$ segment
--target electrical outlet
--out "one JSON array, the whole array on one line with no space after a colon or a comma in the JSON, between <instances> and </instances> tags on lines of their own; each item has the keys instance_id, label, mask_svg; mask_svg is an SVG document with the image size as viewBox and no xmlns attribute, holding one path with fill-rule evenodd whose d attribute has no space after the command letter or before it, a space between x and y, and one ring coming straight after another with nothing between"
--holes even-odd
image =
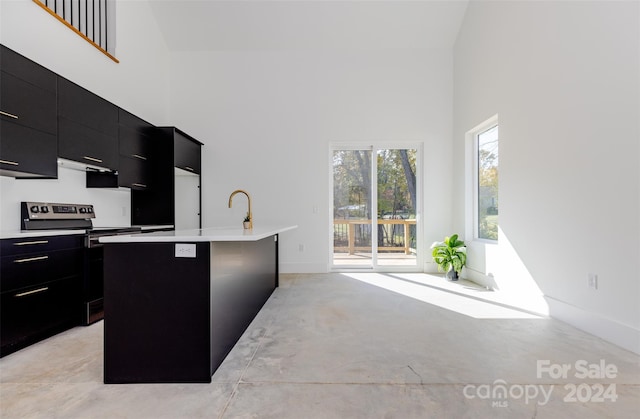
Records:
<instances>
[{"instance_id":1,"label":"electrical outlet","mask_svg":"<svg viewBox=\"0 0 640 419\"><path fill-rule=\"evenodd\" d=\"M175 258L196 258L196 245L187 243L175 243Z\"/></svg>"},{"instance_id":2,"label":"electrical outlet","mask_svg":"<svg viewBox=\"0 0 640 419\"><path fill-rule=\"evenodd\" d=\"M588 284L589 288L596 290L598 289L598 275L593 273L589 273L588 276Z\"/></svg>"},{"instance_id":3,"label":"electrical outlet","mask_svg":"<svg viewBox=\"0 0 640 419\"><path fill-rule=\"evenodd\" d=\"M304 244L299 244L299 250L300 252L304 252L305 247Z\"/></svg>"}]
</instances>

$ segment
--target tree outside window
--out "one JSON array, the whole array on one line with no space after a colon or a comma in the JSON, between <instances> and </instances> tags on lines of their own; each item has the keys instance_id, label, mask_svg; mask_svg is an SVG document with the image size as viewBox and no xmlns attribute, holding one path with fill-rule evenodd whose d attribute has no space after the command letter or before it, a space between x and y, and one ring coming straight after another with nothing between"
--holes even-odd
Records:
<instances>
[{"instance_id":1,"label":"tree outside window","mask_svg":"<svg viewBox=\"0 0 640 419\"><path fill-rule=\"evenodd\" d=\"M477 221L477 232L478 238L492 240L498 240L498 212L499 204L498 195L499 161L498 144L499 140L498 129L497 125L482 132L477 135L477 165L478 169L477 178L477 202L478 206Z\"/></svg>"}]
</instances>

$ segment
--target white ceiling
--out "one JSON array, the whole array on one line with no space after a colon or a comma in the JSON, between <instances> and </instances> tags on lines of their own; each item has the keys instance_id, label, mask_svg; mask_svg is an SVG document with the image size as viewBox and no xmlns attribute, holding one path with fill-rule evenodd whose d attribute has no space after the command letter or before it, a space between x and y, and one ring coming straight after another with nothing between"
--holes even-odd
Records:
<instances>
[{"instance_id":1,"label":"white ceiling","mask_svg":"<svg viewBox=\"0 0 640 419\"><path fill-rule=\"evenodd\" d=\"M302 0L210 0L206 1L176 0L155 0L149 2L170 51L268 50L297 49L374 49L415 48L452 48L459 30L469 0Z\"/></svg>"}]
</instances>

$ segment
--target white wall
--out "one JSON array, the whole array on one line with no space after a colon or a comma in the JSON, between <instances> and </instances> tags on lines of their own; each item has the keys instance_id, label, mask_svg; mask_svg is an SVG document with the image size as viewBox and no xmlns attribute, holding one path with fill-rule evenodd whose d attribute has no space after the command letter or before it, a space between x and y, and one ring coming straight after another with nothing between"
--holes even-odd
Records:
<instances>
[{"instance_id":1,"label":"white wall","mask_svg":"<svg viewBox=\"0 0 640 419\"><path fill-rule=\"evenodd\" d=\"M18 180L4 176L0 177L1 206L0 231L15 231L20 230L20 202L26 201L85 204L90 204L94 205L96 217L93 221L94 226L114 227L129 226L131 217L130 190L123 188L97 189L93 188L86 188L86 174L82 171L59 167L58 174L58 179L39 180L23 179Z\"/></svg>"},{"instance_id":2,"label":"white wall","mask_svg":"<svg viewBox=\"0 0 640 419\"><path fill-rule=\"evenodd\" d=\"M115 63L46 12L30 0L1 0L0 5L0 43L121 107L157 125L168 124L168 53L146 1L118 1L116 6L117 42L116 56L121 63ZM24 199L90 203L95 204L98 217L105 218L96 221L95 225L121 225L129 223L130 202L127 191L84 190L84 180L76 178L79 172L72 173L62 169L57 180L18 180L0 177L0 229L18 229L19 202ZM123 204L126 209L122 215Z\"/></svg>"},{"instance_id":3,"label":"white wall","mask_svg":"<svg viewBox=\"0 0 640 419\"><path fill-rule=\"evenodd\" d=\"M640 125L640 2L503 2L471 1L454 50L454 160L463 159L465 132L494 114L499 114L500 134L500 244L495 248L471 244L469 252L470 274L494 274L498 286L507 289L529 288L528 280L532 278L548 300L551 315L636 352L640 352L640 204ZM464 173L455 172L455 227L463 230L465 200ZM587 273L596 273L599 279L598 291L588 288Z\"/></svg>"},{"instance_id":4,"label":"white wall","mask_svg":"<svg viewBox=\"0 0 640 419\"><path fill-rule=\"evenodd\" d=\"M328 269L330 232L329 147L330 142L360 142L364 144L381 141L397 142L418 141L425 143L425 195L426 241L430 243L447 233L451 224L449 209L451 198L446 176L440 174L450 171L452 108L452 55L450 50L306 50L203 52L185 52L172 54L171 117L176 126L203 142L203 226L241 222L247 205L241 200L234 201L233 209L227 209L228 196L236 188L246 189L252 196L254 224L284 223L298 225L299 229L284 234L281 243L281 268L283 272L324 272ZM299 244L304 244L304 251L299 251Z\"/></svg>"}]
</instances>

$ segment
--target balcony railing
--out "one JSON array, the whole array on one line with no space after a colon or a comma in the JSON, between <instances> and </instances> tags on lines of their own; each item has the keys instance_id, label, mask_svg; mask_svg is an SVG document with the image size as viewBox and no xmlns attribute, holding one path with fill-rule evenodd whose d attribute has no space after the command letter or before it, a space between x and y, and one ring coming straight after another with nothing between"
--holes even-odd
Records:
<instances>
[{"instance_id":1,"label":"balcony railing","mask_svg":"<svg viewBox=\"0 0 640 419\"><path fill-rule=\"evenodd\" d=\"M115 2L112 0L32 0L38 5L72 30L115 62L120 62L114 57L115 51Z\"/></svg>"},{"instance_id":2,"label":"balcony railing","mask_svg":"<svg viewBox=\"0 0 640 419\"><path fill-rule=\"evenodd\" d=\"M378 252L403 252L407 255L414 254L416 246L415 241L416 234L415 233L416 219L380 219L377 221L378 233ZM371 252L372 248L371 243L371 233L372 221L364 219L334 219L334 253L347 253L352 255L359 251L366 252Z\"/></svg>"}]
</instances>

